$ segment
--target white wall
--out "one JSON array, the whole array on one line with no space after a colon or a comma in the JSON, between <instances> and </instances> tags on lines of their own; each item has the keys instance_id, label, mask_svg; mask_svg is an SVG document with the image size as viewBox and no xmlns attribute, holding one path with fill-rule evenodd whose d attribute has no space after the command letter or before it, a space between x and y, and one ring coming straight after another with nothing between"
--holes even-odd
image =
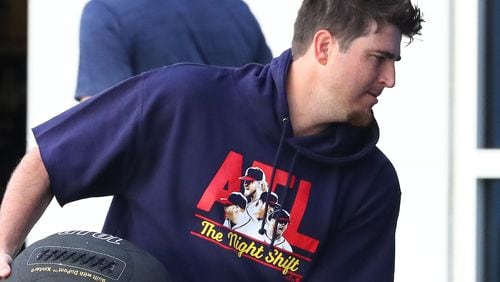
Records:
<instances>
[{"instance_id":1,"label":"white wall","mask_svg":"<svg viewBox=\"0 0 500 282\"><path fill-rule=\"evenodd\" d=\"M72 98L75 90L78 58L78 31L80 15L82 9L87 0L29 0L28 5L28 125L29 129L77 103ZM44 215L36 225L28 237L27 244L59 231L77 229L101 231L106 209L109 205L110 198L100 198L68 204L62 209L53 201ZM28 148L33 147L35 143L31 131L28 131Z\"/></svg>"},{"instance_id":2,"label":"white wall","mask_svg":"<svg viewBox=\"0 0 500 282\"><path fill-rule=\"evenodd\" d=\"M384 92L375 110L381 129L380 146L394 163L399 174L403 193L397 235L396 281L403 282L438 282L447 281L448 253L448 227L449 145L449 76L448 72L449 24L449 1L419 0L419 6L423 9L426 20L422 37L407 47L402 48L402 60L397 66L397 86ZM78 31L79 16L85 0L29 0L29 26L28 103L29 111L28 124L30 128L74 104L72 98L76 82ZM83 229L100 230L109 198L97 200L88 200L68 205L62 210L53 202L46 214L35 227L29 237L29 242L63 229ZM268 42L275 56L290 46L293 23L300 0L246 0L260 22ZM34 146L33 138L29 132L29 147Z\"/></svg>"},{"instance_id":3,"label":"white wall","mask_svg":"<svg viewBox=\"0 0 500 282\"><path fill-rule=\"evenodd\" d=\"M423 36L401 50L402 61L398 63L396 87L385 92L375 108L375 112L381 128L381 137L379 145L393 162L400 176L402 199L397 235L396 281L405 282L421 281L434 282L447 281L448 247L448 208L449 170L448 166L449 150L449 77L448 73L449 55L449 1L431 1L421 0L416 2L423 10L426 21L423 26Z\"/></svg>"}]
</instances>

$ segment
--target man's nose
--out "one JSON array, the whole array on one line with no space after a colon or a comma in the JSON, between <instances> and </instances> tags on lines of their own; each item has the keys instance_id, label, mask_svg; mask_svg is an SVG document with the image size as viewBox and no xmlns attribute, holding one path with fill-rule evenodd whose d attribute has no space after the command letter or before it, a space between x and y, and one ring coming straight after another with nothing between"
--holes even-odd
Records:
<instances>
[{"instance_id":1,"label":"man's nose","mask_svg":"<svg viewBox=\"0 0 500 282\"><path fill-rule=\"evenodd\" d=\"M394 61L386 61L386 62L383 67L379 76L379 82L380 82L386 86L384 87L391 88L395 86L395 65Z\"/></svg>"}]
</instances>

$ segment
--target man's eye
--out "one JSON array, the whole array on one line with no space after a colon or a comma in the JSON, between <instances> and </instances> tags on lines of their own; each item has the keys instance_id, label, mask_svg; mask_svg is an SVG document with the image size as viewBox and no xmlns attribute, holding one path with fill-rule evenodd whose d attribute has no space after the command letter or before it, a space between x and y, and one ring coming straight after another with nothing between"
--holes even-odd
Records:
<instances>
[{"instance_id":1,"label":"man's eye","mask_svg":"<svg viewBox=\"0 0 500 282\"><path fill-rule=\"evenodd\" d=\"M382 63L385 59L385 57L380 55L374 55L374 57L377 63Z\"/></svg>"}]
</instances>

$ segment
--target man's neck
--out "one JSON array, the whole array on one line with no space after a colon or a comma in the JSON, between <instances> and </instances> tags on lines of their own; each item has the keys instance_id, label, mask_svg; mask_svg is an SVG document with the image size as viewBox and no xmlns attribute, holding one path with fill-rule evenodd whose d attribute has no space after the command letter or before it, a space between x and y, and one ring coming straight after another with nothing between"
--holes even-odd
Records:
<instances>
[{"instance_id":1,"label":"man's neck","mask_svg":"<svg viewBox=\"0 0 500 282\"><path fill-rule=\"evenodd\" d=\"M295 136L305 136L317 134L328 128L328 124L317 120L315 113L313 104L310 98L314 92L315 82L315 75L311 63L306 60L304 57L299 58L291 63L287 80L287 95L290 119Z\"/></svg>"}]
</instances>

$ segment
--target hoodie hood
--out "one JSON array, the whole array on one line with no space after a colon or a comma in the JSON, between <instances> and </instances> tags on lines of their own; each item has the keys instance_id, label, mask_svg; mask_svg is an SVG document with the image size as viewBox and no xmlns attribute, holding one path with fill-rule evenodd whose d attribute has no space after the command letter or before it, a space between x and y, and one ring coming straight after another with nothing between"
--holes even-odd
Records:
<instances>
[{"instance_id":1,"label":"hoodie hood","mask_svg":"<svg viewBox=\"0 0 500 282\"><path fill-rule=\"evenodd\" d=\"M378 140L379 134L377 123L374 121L367 127L356 127L346 123L338 123L332 124L328 130L318 135L303 137L293 137L287 138L286 142L298 150L300 154L310 159L335 164L343 164L358 160L366 155L373 150Z\"/></svg>"},{"instance_id":2,"label":"hoodie hood","mask_svg":"<svg viewBox=\"0 0 500 282\"><path fill-rule=\"evenodd\" d=\"M278 139L281 133L284 132L284 142L295 149L302 156L315 161L334 164L346 164L360 159L372 151L375 147L379 137L379 129L375 119L368 127L358 127L345 123L332 123L328 129L319 134L310 136L294 137L290 122L284 122L282 121L289 118L289 111L287 99L286 83L289 67L292 61L291 50L287 50L265 67L259 75L266 76L266 85L272 80L272 85L266 87L273 87L273 91L261 91L261 93L273 93L262 97L264 103L273 103L273 108L265 107L259 102L256 103L254 95L253 97L254 101L249 104L255 114L259 127L264 129L267 134L273 135L272 138ZM265 108L269 110L263 110Z\"/></svg>"}]
</instances>

